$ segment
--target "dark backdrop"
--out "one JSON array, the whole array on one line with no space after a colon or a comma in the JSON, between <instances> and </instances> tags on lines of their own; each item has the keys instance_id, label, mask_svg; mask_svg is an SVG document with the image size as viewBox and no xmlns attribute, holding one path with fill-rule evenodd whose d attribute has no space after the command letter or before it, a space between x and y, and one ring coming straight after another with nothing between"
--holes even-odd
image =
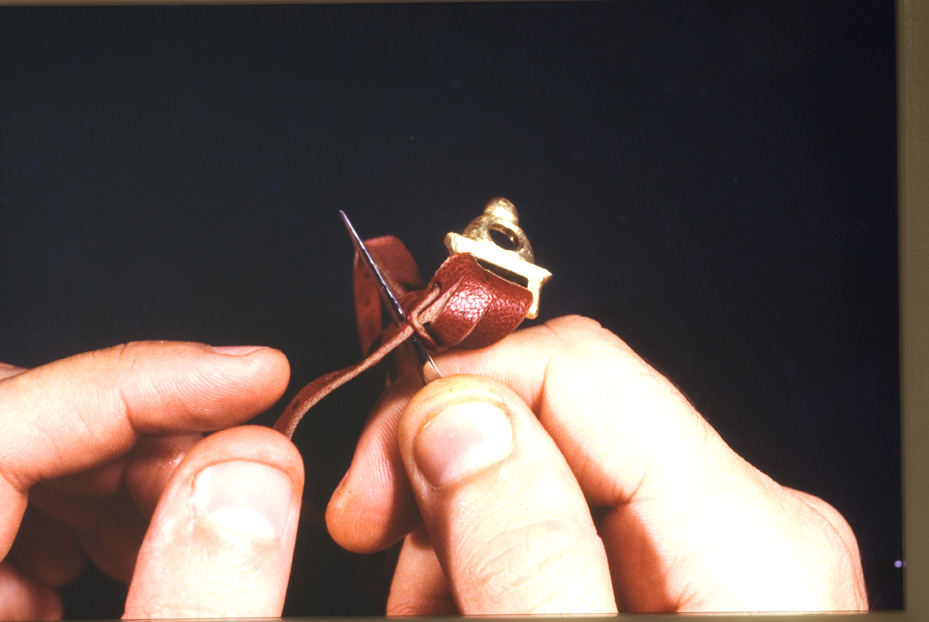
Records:
<instances>
[{"instance_id":1,"label":"dark backdrop","mask_svg":"<svg viewBox=\"0 0 929 622\"><path fill-rule=\"evenodd\" d=\"M442 259L444 233L462 229L492 196L514 200L541 263L556 275L543 292L541 319L577 312L599 319L673 380L738 452L782 483L821 495L846 515L858 536L874 606L902 606L898 365L894 6L889 0L657 2L218 7L2 8L0 21L0 359L30 367L70 354L136 339L191 339L216 344L269 344L287 352L294 374L286 400L306 381L357 359L349 279L352 250L336 214L345 208L365 236L396 233L430 274ZM343 554L306 512L287 614L360 614L381 612L383 560ZM365 414L356 384L348 386L315 410L297 434L309 472L308 503L323 504L345 470ZM118 616L119 588L95 608L89 604L113 584L91 574L70 591L70 616Z\"/></svg>"}]
</instances>

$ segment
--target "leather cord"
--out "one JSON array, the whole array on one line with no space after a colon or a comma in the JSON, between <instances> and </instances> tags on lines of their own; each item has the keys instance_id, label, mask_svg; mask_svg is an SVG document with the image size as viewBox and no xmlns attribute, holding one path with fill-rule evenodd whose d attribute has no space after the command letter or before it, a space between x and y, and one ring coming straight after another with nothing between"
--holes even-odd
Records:
<instances>
[{"instance_id":1,"label":"leather cord","mask_svg":"<svg viewBox=\"0 0 929 622\"><path fill-rule=\"evenodd\" d=\"M433 352L439 352L454 347L474 349L492 345L516 329L525 317L532 303L531 291L485 269L467 252L448 257L425 287L414 259L400 240L391 235L365 241L366 245L407 314L410 321L402 326L393 325L383 328L381 318L381 302L371 277L357 256L354 263L353 282L357 328L363 351L369 353L362 361L352 366L323 375L303 387L284 410L274 428L291 438L303 416L326 395L384 359L415 332Z\"/></svg>"}]
</instances>

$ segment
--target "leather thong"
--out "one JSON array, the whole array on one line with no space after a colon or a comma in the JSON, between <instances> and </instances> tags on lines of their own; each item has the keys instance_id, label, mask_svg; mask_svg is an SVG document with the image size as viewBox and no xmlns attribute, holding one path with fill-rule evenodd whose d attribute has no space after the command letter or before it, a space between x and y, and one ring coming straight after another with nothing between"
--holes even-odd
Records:
<instances>
[{"instance_id":1,"label":"leather thong","mask_svg":"<svg viewBox=\"0 0 929 622\"><path fill-rule=\"evenodd\" d=\"M291 438L305 413L324 397L359 374L374 366L415 333L435 353L454 347L474 349L492 345L516 329L526 316L534 317L538 302L538 287L551 275L531 263L531 249L517 222L515 208L506 199L494 199L488 204L483 216L475 220L464 233L471 240L479 240L478 245L469 247L472 251L453 252L425 286L413 257L401 241L393 236L374 238L364 243L406 312L409 322L382 327L380 297L370 274L356 254L353 272L353 286L357 328L365 358L355 365L323 375L301 388L273 427ZM505 268L499 269L499 247L488 248L489 230L498 230L511 239L516 248L502 252L514 255L525 247L520 259L530 258L527 278L519 274L526 271L504 254ZM534 288L533 280L538 271L543 277ZM490 249L489 259L483 249Z\"/></svg>"}]
</instances>

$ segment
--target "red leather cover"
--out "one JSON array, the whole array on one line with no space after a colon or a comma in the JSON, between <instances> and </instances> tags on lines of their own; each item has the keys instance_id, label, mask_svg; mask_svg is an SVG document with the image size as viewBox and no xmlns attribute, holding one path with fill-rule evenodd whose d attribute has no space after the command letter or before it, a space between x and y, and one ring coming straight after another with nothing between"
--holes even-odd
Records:
<instances>
[{"instance_id":1,"label":"red leather cover","mask_svg":"<svg viewBox=\"0 0 929 622\"><path fill-rule=\"evenodd\" d=\"M380 361L415 332L436 352L455 347L472 349L489 346L515 330L524 318L533 298L529 290L496 275L480 266L470 254L462 253L451 256L443 263L425 288L414 260L400 240L391 235L364 242L408 314L409 322L402 326L391 326L382 331L380 299L371 277L356 255L354 269L354 289L357 327L363 351L371 350L359 364L321 376L301 389L287 407L274 427L291 438L300 420L310 408L332 391Z\"/></svg>"}]
</instances>

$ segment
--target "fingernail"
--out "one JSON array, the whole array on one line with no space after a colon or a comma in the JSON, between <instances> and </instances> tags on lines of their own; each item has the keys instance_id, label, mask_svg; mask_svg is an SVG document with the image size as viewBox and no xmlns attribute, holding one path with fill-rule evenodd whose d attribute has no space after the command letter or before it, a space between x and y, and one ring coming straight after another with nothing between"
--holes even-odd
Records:
<instances>
[{"instance_id":1,"label":"fingernail","mask_svg":"<svg viewBox=\"0 0 929 622\"><path fill-rule=\"evenodd\" d=\"M198 516L238 533L264 539L277 539L282 535L290 518L293 496L293 483L283 472L266 464L239 460L220 463L207 467L196 476L194 483L194 507Z\"/></svg>"},{"instance_id":2,"label":"fingernail","mask_svg":"<svg viewBox=\"0 0 929 622\"><path fill-rule=\"evenodd\" d=\"M214 352L222 354L238 356L243 356L255 351L263 348L265 346L210 346Z\"/></svg>"},{"instance_id":3,"label":"fingernail","mask_svg":"<svg viewBox=\"0 0 929 622\"><path fill-rule=\"evenodd\" d=\"M414 440L414 457L421 472L432 485L438 488L447 486L502 460L511 452L513 433L510 421L505 412L497 406L484 402L467 402L451 406L434 415L420 430Z\"/></svg>"}]
</instances>

